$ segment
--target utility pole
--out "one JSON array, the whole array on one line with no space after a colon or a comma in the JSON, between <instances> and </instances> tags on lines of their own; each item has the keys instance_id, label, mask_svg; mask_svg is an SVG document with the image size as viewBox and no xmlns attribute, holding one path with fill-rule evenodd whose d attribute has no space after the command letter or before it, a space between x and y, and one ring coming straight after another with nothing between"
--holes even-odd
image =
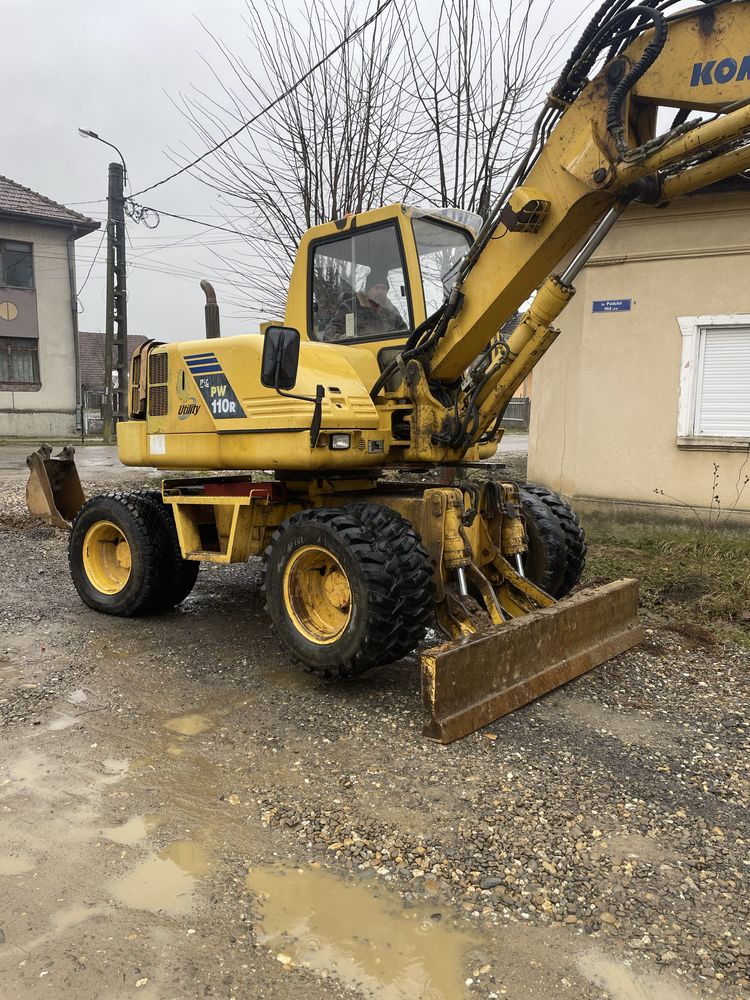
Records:
<instances>
[{"instance_id":1,"label":"utility pole","mask_svg":"<svg viewBox=\"0 0 750 1000\"><path fill-rule=\"evenodd\" d=\"M128 406L127 391L127 374L128 358L124 191L124 168L122 163L109 163L107 242L106 318L104 351L105 383L105 395L103 408L103 439L105 444L112 444L114 426L117 421L127 419ZM116 374L116 386L114 385L113 370Z\"/></svg>"}]
</instances>

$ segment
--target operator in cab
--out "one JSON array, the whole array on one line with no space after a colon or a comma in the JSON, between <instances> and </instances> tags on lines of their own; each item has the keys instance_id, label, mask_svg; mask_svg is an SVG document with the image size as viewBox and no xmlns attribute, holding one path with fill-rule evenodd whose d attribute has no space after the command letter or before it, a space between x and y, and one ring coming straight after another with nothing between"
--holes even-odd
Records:
<instances>
[{"instance_id":1,"label":"operator in cab","mask_svg":"<svg viewBox=\"0 0 750 1000\"><path fill-rule=\"evenodd\" d=\"M320 334L320 338L325 341L338 341L352 336L352 329L356 329L358 338L381 335L390 332L403 331L406 325L402 316L388 296L390 288L387 268L377 265L372 267L367 279L366 291L359 291L341 301L333 316Z\"/></svg>"}]
</instances>

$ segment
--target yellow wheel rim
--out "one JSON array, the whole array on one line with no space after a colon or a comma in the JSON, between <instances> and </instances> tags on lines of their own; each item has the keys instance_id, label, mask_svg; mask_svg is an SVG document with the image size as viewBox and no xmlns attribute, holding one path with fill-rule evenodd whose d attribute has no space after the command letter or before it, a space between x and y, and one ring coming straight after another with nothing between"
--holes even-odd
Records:
<instances>
[{"instance_id":1,"label":"yellow wheel rim","mask_svg":"<svg viewBox=\"0 0 750 1000\"><path fill-rule=\"evenodd\" d=\"M314 545L305 545L296 550L285 567L283 582L283 592L286 610L296 629L308 640L319 645L326 645L335 642L345 630L350 620L352 611L352 594L348 577L338 561L327 549Z\"/></svg>"},{"instance_id":2,"label":"yellow wheel rim","mask_svg":"<svg viewBox=\"0 0 750 1000\"><path fill-rule=\"evenodd\" d=\"M122 530L111 521L98 521L90 527L85 536L83 546L83 566L88 580L101 593L111 595L119 593L125 586L130 578L132 563L130 546Z\"/></svg>"}]
</instances>

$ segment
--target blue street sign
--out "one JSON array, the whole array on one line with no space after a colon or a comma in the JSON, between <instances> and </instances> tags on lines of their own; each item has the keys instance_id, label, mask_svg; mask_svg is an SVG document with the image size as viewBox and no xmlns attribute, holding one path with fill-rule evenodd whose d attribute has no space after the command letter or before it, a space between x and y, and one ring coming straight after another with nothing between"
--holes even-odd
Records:
<instances>
[{"instance_id":1,"label":"blue street sign","mask_svg":"<svg viewBox=\"0 0 750 1000\"><path fill-rule=\"evenodd\" d=\"M617 299L593 300L592 309L593 313L607 313L631 311L632 299L629 298L625 299Z\"/></svg>"}]
</instances>

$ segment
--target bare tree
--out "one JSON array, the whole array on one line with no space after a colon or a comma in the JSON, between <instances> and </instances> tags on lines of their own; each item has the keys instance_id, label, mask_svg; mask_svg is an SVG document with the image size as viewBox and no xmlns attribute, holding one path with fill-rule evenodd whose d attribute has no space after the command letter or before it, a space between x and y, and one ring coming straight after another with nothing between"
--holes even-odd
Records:
<instances>
[{"instance_id":1,"label":"bare tree","mask_svg":"<svg viewBox=\"0 0 750 1000\"><path fill-rule=\"evenodd\" d=\"M410 115L404 101L405 52L395 8L320 68L248 130L199 166L195 174L246 213L249 253L239 265L223 259L223 275L257 313L278 315L283 309L291 268L300 236L311 226L401 198L411 185L411 178L404 184L394 166L394 155ZM249 33L249 55L243 59L221 40L211 36L221 56L221 67L211 67L219 88L218 98L199 93L183 99L182 107L202 140L210 146L292 86L311 66L344 39L359 22L353 1L346 0L342 9L334 0L308 0L303 15L291 20L278 0L248 0L245 22Z\"/></svg>"},{"instance_id":2,"label":"bare tree","mask_svg":"<svg viewBox=\"0 0 750 1000\"><path fill-rule=\"evenodd\" d=\"M420 19L418 0L411 0L402 15L407 43L410 106L415 108L412 155L419 149L419 159L412 158L411 168L417 175L415 192L430 203L472 210L486 217L494 189L513 165L533 110L543 96L546 79L538 72L553 57L556 42L545 30L552 7L552 0L511 0L501 5L489 0L441 0L434 25Z\"/></svg>"},{"instance_id":3,"label":"bare tree","mask_svg":"<svg viewBox=\"0 0 750 1000\"><path fill-rule=\"evenodd\" d=\"M554 46L544 31L553 0L509 0L498 15L491 0L442 0L432 23L421 20L417 0L398 0L366 31L347 45L253 125L196 167L194 173L220 194L238 227L237 212L245 217L247 248L240 259L219 258L221 277L236 290L228 301L262 315L282 315L292 266L301 234L314 225L396 200L466 208L485 214L494 190L516 157L525 124L544 88L537 69L552 58ZM204 146L212 146L286 91L374 9L349 0L309 0L292 21L278 0L246 0L247 51L242 56L209 32L220 58L209 64L218 88L216 96L196 91L182 98L180 106Z\"/></svg>"}]
</instances>

